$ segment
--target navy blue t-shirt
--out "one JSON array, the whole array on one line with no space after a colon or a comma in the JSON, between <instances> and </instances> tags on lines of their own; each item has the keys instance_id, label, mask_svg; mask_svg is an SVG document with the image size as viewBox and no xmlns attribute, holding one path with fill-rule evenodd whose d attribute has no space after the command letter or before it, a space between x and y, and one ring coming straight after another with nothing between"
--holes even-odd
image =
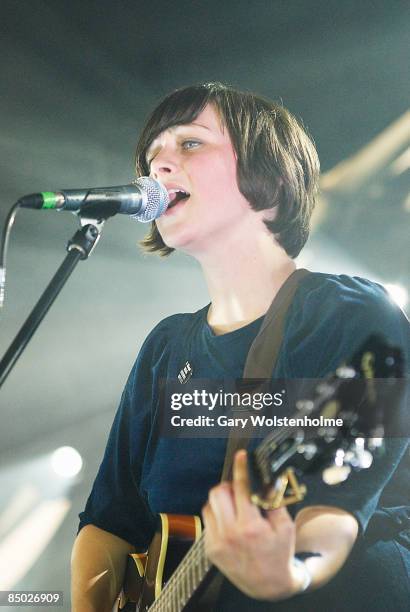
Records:
<instances>
[{"instance_id":1,"label":"navy blue t-shirt","mask_svg":"<svg viewBox=\"0 0 410 612\"><path fill-rule=\"evenodd\" d=\"M187 359L192 366L194 379L234 379L242 376L247 353L261 325L263 317L235 331L218 336L213 333L206 320L208 306L194 313L177 314L166 318L155 327L145 341L129 376L109 437L104 457L85 508L80 515L80 528L91 523L124 539L140 550L146 550L154 533L157 513L200 514L210 488L219 482L226 449L226 438L175 439L158 435L159 404L160 400L159 385L161 379L176 379ZM410 361L410 325L404 314L390 299L382 287L365 279L340 275L313 273L301 280L287 316L283 343L273 376L277 378L320 378L333 371L344 361L350 357L371 333L378 332L404 351L406 363ZM294 509L293 514L303 506L320 504L340 507L352 513L357 518L362 535L377 508L382 521L396 516L393 508L398 509L402 528L408 527L410 545L410 461L405 437L387 441L387 453L382 459L377 459L371 469L355 473L341 487L328 487L318 477L308 480L308 493L304 501Z\"/></svg>"}]
</instances>

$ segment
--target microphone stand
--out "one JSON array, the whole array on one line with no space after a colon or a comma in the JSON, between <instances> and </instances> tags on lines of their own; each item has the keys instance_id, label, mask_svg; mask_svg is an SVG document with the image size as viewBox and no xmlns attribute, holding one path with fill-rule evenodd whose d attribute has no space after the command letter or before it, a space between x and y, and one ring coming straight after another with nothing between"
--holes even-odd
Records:
<instances>
[{"instance_id":1,"label":"microphone stand","mask_svg":"<svg viewBox=\"0 0 410 612\"><path fill-rule=\"evenodd\" d=\"M79 260L86 260L91 253L99 240L104 220L99 220L80 217L81 227L66 244L67 255L41 296L0 362L0 388L27 345L76 266Z\"/></svg>"}]
</instances>

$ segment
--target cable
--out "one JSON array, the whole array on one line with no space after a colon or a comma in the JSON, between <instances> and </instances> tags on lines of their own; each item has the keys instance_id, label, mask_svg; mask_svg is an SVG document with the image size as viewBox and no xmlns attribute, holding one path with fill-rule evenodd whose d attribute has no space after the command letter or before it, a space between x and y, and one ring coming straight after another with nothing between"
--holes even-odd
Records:
<instances>
[{"instance_id":1,"label":"cable","mask_svg":"<svg viewBox=\"0 0 410 612\"><path fill-rule=\"evenodd\" d=\"M16 202L10 210L8 214L4 225L1 239L0 250L0 311L4 305L5 295L6 271L6 260L8 248L9 239L16 215L20 206L20 202Z\"/></svg>"}]
</instances>

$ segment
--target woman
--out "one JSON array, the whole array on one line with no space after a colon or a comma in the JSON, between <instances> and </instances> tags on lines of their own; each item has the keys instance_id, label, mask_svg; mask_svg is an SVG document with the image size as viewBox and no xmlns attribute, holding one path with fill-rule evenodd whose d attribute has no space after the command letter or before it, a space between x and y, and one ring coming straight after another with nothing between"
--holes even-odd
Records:
<instances>
[{"instance_id":1,"label":"woman","mask_svg":"<svg viewBox=\"0 0 410 612\"><path fill-rule=\"evenodd\" d=\"M169 191L171 203L166 213L154 223L143 247L166 256L176 248L194 257L201 265L212 301L197 313L176 314L161 321L146 339L126 385L101 467L80 522L80 531L73 550L73 610L109 610L121 586L127 553L146 549L152 537L157 512L202 514L206 530L206 553L226 578L214 610L361 610L365 604L373 610L407 610L409 554L406 544L410 526L408 471L405 439L388 442L386 456L373 471L354 474L342 489L330 489L316 478L310 482L306 499L297 507L261 513L250 501L245 451L235 455L232 483L219 484L227 439L171 439L158 434L159 379L176 379L187 362L193 379L241 378L248 351L270 305L296 269L294 260L307 240L318 180L319 164L315 148L302 127L285 108L259 97L213 83L178 90L166 97L150 116L137 147L137 173L159 179ZM312 273L301 280L287 315L281 349L273 375L279 378L320 378L351 356L370 332L377 331L409 352L409 324L402 312L390 302L382 288L364 279Z\"/></svg>"}]
</instances>

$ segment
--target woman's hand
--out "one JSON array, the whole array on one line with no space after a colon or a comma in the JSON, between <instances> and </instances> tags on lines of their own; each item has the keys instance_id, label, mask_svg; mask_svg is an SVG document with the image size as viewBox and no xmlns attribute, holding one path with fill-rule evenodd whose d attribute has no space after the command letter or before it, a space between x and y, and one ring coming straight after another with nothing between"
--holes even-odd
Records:
<instances>
[{"instance_id":1,"label":"woman's hand","mask_svg":"<svg viewBox=\"0 0 410 612\"><path fill-rule=\"evenodd\" d=\"M246 451L239 451L234 458L233 483L222 483L210 490L208 502L203 509L203 518L206 530L205 539L205 547L208 558L232 583L248 596L258 599L280 600L289 597L299 592L302 588L304 577L292 562L295 552L296 530L295 525L287 510L283 508L266 512L264 517L256 506L251 503Z\"/></svg>"}]
</instances>

